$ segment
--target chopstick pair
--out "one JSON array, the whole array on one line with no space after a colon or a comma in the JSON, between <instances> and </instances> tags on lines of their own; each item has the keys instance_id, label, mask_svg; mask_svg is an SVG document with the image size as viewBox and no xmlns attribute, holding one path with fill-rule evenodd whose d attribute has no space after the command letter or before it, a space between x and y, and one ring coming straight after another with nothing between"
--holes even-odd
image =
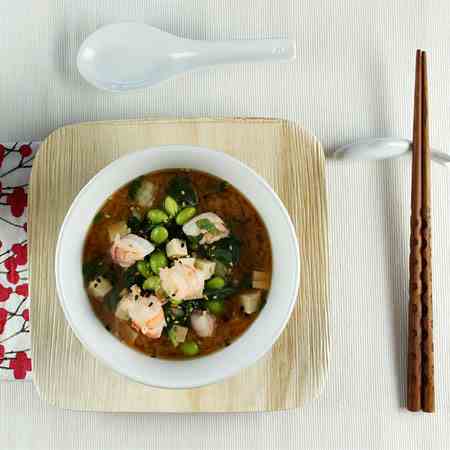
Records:
<instances>
[{"instance_id":1,"label":"chopstick pair","mask_svg":"<svg viewBox=\"0 0 450 450\"><path fill-rule=\"evenodd\" d=\"M434 412L435 408L433 339L432 300L431 239L431 193L428 102L427 68L426 55L425 51L417 50L414 107L413 148L412 171L411 208L410 272L410 289L408 337L407 407L411 411L417 411Z\"/></svg>"}]
</instances>

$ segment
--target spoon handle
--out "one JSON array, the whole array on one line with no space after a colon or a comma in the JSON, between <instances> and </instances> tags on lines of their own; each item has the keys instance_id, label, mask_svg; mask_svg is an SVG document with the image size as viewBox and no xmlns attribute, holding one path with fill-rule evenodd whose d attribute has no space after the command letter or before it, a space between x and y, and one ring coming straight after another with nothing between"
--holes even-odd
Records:
<instances>
[{"instance_id":1,"label":"spoon handle","mask_svg":"<svg viewBox=\"0 0 450 450\"><path fill-rule=\"evenodd\" d=\"M261 62L266 61L270 62L291 61L296 58L296 44L294 40L284 39L267 39L263 40L242 40L213 42L199 41L195 41L197 50L195 55L196 65L200 66L246 62Z\"/></svg>"}]
</instances>

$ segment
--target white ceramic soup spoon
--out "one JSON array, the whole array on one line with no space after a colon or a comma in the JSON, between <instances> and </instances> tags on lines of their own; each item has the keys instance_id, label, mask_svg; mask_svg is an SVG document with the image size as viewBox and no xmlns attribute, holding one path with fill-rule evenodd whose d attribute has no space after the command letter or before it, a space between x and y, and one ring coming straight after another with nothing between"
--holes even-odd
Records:
<instances>
[{"instance_id":1,"label":"white ceramic soup spoon","mask_svg":"<svg viewBox=\"0 0 450 450\"><path fill-rule=\"evenodd\" d=\"M410 153L412 149L412 142L406 139L392 138L373 138L371 139L365 139L345 145L337 149L331 156L334 159L373 160L394 159ZM446 167L450 167L450 155L432 148L431 155L432 160Z\"/></svg>"},{"instance_id":2,"label":"white ceramic soup spoon","mask_svg":"<svg viewBox=\"0 0 450 450\"><path fill-rule=\"evenodd\" d=\"M106 26L94 31L81 45L77 58L77 65L81 74L88 82L101 89L112 91L123 91L151 86L189 70L212 65L250 61L290 61L296 58L295 41L286 39L227 41L212 42L184 39L142 23L120 23Z\"/></svg>"}]
</instances>

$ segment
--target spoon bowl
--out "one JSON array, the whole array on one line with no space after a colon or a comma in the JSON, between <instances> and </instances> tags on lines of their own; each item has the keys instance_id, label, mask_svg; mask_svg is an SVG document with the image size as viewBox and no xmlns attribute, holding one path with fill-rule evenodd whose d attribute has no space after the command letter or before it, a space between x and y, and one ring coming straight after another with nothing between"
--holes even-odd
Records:
<instances>
[{"instance_id":1,"label":"spoon bowl","mask_svg":"<svg viewBox=\"0 0 450 450\"><path fill-rule=\"evenodd\" d=\"M142 88L152 86L184 72L211 65L255 61L290 61L295 59L296 53L295 41L284 39L250 40L240 41L222 41L214 42L184 39L143 23L121 23L104 26L88 36L79 49L77 60L78 70L87 81L100 89L117 92Z\"/></svg>"}]
</instances>

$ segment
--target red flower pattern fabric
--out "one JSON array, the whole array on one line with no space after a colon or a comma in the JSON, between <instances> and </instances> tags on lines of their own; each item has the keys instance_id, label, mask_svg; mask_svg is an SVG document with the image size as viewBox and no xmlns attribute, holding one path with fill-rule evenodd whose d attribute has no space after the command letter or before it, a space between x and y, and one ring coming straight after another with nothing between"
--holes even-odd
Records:
<instances>
[{"instance_id":1,"label":"red flower pattern fabric","mask_svg":"<svg viewBox=\"0 0 450 450\"><path fill-rule=\"evenodd\" d=\"M27 218L28 184L32 163L39 143L15 144L0 144L0 295L0 379L23 380L29 379L31 375L32 365L30 354L30 321L29 302L27 238Z\"/></svg>"}]
</instances>

